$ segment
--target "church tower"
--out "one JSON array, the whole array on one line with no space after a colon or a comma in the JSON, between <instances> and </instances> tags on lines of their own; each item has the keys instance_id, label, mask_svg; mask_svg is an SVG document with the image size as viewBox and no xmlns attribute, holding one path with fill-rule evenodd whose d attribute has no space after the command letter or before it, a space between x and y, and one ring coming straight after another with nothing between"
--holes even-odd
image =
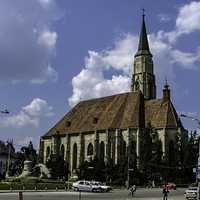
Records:
<instances>
[{"instance_id":1,"label":"church tower","mask_svg":"<svg viewBox=\"0 0 200 200\"><path fill-rule=\"evenodd\" d=\"M142 18L142 25L141 29L139 42L138 49L137 53L135 54L134 63L134 68L132 78L132 84L131 89L132 91L136 91L140 90L143 94L145 99L155 99L156 97L156 90L155 77L154 73L152 55L150 51L148 41L145 23L145 16L143 13Z\"/></svg>"}]
</instances>

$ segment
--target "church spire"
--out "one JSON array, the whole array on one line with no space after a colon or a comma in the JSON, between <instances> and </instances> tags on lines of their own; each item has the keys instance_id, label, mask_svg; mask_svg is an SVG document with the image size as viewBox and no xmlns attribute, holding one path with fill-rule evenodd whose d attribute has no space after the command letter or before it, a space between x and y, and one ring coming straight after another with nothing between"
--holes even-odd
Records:
<instances>
[{"instance_id":1,"label":"church spire","mask_svg":"<svg viewBox=\"0 0 200 200\"><path fill-rule=\"evenodd\" d=\"M143 94L145 99L155 99L156 97L156 87L154 71L152 55L149 48L148 39L146 30L145 21L144 9L143 8L142 23L139 41L138 50L135 56L134 62L134 66L132 78L132 82L131 89L132 91L136 91L140 90Z\"/></svg>"},{"instance_id":2,"label":"church spire","mask_svg":"<svg viewBox=\"0 0 200 200\"><path fill-rule=\"evenodd\" d=\"M138 49L138 50L135 56L144 55L151 55L149 47L147 34L145 22L145 17L144 10L143 8L142 23L141 29L139 42Z\"/></svg>"}]
</instances>

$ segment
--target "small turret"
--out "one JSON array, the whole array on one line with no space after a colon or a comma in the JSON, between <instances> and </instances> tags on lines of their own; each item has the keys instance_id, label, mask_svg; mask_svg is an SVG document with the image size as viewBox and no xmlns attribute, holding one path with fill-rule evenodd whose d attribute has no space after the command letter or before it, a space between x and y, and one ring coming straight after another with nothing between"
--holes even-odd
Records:
<instances>
[{"instance_id":1,"label":"small turret","mask_svg":"<svg viewBox=\"0 0 200 200\"><path fill-rule=\"evenodd\" d=\"M170 91L169 86L166 78L165 84L163 90L163 100L170 100Z\"/></svg>"}]
</instances>

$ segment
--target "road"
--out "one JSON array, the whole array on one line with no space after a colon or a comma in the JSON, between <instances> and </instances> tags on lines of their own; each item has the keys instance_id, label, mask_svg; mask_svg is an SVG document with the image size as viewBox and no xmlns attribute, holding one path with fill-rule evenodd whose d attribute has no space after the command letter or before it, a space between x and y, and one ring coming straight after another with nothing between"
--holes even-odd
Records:
<instances>
[{"instance_id":1,"label":"road","mask_svg":"<svg viewBox=\"0 0 200 200\"><path fill-rule=\"evenodd\" d=\"M111 200L109 199L116 200L132 200L130 199L139 200L162 200L162 193L161 189L156 188L154 189L137 189L136 193L134 197L129 196L127 191L125 190L115 190L111 192L107 193L89 193L81 192L81 198L79 192L24 192L23 195L24 196L23 200L102 200L100 199L107 200ZM168 198L168 200L184 200L184 193L185 189L178 189L175 191L170 191ZM18 193L13 192L11 193L0 193L0 200L18 200Z\"/></svg>"}]
</instances>

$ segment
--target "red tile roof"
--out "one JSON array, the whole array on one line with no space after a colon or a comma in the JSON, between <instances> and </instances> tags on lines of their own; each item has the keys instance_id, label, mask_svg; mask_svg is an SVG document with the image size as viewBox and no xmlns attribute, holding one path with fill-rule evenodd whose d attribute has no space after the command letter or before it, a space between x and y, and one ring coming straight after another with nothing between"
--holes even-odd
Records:
<instances>
[{"instance_id":1,"label":"red tile roof","mask_svg":"<svg viewBox=\"0 0 200 200\"><path fill-rule=\"evenodd\" d=\"M57 134L64 134L71 133L88 132L97 130L112 129L120 128L121 129L130 128L134 128L143 127L149 123L150 123L152 127L159 128L176 128L179 124L180 126L178 116L170 100L157 99L151 100L144 100L143 95L139 92L131 92L120 94L94 99L83 101L79 103L73 108L52 128L42 137L46 137Z\"/></svg>"}]
</instances>

